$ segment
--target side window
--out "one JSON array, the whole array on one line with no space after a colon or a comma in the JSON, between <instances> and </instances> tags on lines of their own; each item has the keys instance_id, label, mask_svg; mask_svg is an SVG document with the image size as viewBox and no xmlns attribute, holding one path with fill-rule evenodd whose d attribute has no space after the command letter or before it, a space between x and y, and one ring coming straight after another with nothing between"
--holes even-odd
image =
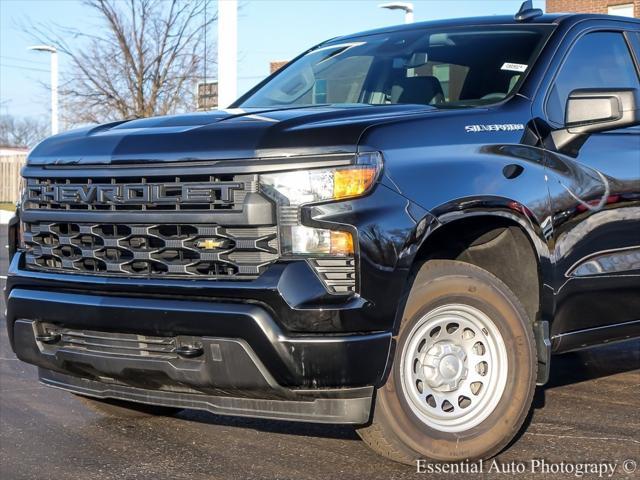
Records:
<instances>
[{"instance_id":1,"label":"side window","mask_svg":"<svg viewBox=\"0 0 640 480\"><path fill-rule=\"evenodd\" d=\"M640 84L626 41L621 33L609 32L594 32L580 38L569 53L556 78L550 95L547 101L546 109L549 120L560 125L564 123L566 102L571 91L584 88L640 88Z\"/></svg>"},{"instance_id":2,"label":"side window","mask_svg":"<svg viewBox=\"0 0 640 480\"><path fill-rule=\"evenodd\" d=\"M640 32L628 32L627 37L632 45L632 49L634 52L635 57L638 68L638 72L640 76Z\"/></svg>"}]
</instances>

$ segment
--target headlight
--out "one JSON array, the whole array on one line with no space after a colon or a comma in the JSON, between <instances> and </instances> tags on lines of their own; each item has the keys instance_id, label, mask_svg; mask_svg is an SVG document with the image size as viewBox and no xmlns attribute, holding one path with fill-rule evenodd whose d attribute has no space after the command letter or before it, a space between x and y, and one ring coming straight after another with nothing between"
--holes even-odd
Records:
<instances>
[{"instance_id":1,"label":"headlight","mask_svg":"<svg viewBox=\"0 0 640 480\"><path fill-rule=\"evenodd\" d=\"M281 248L283 254L292 254L350 256L354 254L354 241L350 232L314 228L300 224L300 206L311 203L352 198L364 195L372 189L382 169L382 159L380 154L376 152L358 154L355 164L342 167L262 174L260 180L262 190L278 203L278 219L280 228Z\"/></svg>"},{"instance_id":2,"label":"headlight","mask_svg":"<svg viewBox=\"0 0 640 480\"><path fill-rule=\"evenodd\" d=\"M343 167L263 174L260 178L261 185L268 190L272 190L280 194L279 203L294 206L315 202L331 200L338 200L360 196L368 192L375 182L382 167L382 159L378 152L359 154L355 164Z\"/></svg>"}]
</instances>

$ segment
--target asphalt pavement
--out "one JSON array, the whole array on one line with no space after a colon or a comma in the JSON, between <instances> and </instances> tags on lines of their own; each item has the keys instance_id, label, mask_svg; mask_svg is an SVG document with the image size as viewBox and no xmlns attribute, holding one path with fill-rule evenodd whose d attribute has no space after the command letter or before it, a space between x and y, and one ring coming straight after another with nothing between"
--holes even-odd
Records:
<instances>
[{"instance_id":1,"label":"asphalt pavement","mask_svg":"<svg viewBox=\"0 0 640 480\"><path fill-rule=\"evenodd\" d=\"M609 468L601 474L588 472L582 478L640 478L640 470L628 474L640 461L640 340L554 357L551 383L537 392L534 409L525 431L495 461L483 464L484 475L444 473L438 475L417 473L416 468L393 463L369 451L350 427L233 418L186 410L174 417L155 417L115 418L94 413L71 394L39 385L35 368L16 359L7 340L4 313L4 299L0 299L0 479L5 480L32 479L222 479L316 479L501 478L577 478L576 469L592 469L591 464L610 463L616 467L611 477ZM0 226L0 288L4 287L7 268L6 226ZM458 469L475 469L473 465L461 465Z\"/></svg>"}]
</instances>

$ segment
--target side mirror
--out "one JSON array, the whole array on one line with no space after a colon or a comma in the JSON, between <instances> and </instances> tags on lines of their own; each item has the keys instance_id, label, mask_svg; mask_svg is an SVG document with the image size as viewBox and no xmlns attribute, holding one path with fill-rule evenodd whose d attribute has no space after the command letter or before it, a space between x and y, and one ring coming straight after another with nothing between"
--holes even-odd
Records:
<instances>
[{"instance_id":1,"label":"side mirror","mask_svg":"<svg viewBox=\"0 0 640 480\"><path fill-rule=\"evenodd\" d=\"M640 97L637 89L618 89L614 90L594 89L581 89L572 91L568 99L566 107L565 126L571 133L594 133L628 127L640 124Z\"/></svg>"},{"instance_id":2,"label":"side mirror","mask_svg":"<svg viewBox=\"0 0 640 480\"><path fill-rule=\"evenodd\" d=\"M637 89L628 88L624 89L579 89L571 92L567 101L565 112L565 124L563 129L550 132L556 149L564 153L576 156L590 134L640 125L640 93Z\"/></svg>"}]
</instances>

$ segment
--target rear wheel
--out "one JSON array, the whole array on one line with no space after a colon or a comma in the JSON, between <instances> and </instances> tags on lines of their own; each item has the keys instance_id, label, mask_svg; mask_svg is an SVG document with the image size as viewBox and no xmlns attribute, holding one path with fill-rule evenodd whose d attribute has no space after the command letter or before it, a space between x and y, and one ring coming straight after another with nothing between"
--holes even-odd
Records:
<instances>
[{"instance_id":1,"label":"rear wheel","mask_svg":"<svg viewBox=\"0 0 640 480\"><path fill-rule=\"evenodd\" d=\"M150 416L171 416L178 413L183 409L179 408L153 405L110 399L101 399L79 395L75 397L85 406L91 410L102 415L123 418L134 418Z\"/></svg>"},{"instance_id":2,"label":"rear wheel","mask_svg":"<svg viewBox=\"0 0 640 480\"><path fill-rule=\"evenodd\" d=\"M374 450L396 461L412 464L418 459L445 461L486 458L495 455L511 441L521 427L529 411L534 392L537 366L535 344L531 323L518 299L504 283L488 272L473 265L455 261L437 261L426 262L418 273L409 295L396 341L396 348L391 371L385 385L378 390L371 424L358 431L363 440Z\"/></svg>"}]
</instances>

